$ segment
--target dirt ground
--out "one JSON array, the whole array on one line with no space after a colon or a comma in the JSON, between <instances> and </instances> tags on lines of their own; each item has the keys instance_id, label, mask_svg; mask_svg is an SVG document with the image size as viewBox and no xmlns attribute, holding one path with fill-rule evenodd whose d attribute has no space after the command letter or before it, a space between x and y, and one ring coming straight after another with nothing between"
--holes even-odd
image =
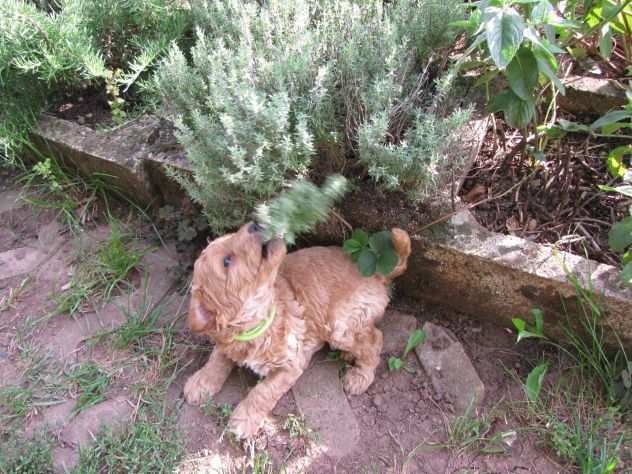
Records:
<instances>
[{"instance_id":1,"label":"dirt ground","mask_svg":"<svg viewBox=\"0 0 632 474\"><path fill-rule=\"evenodd\" d=\"M53 461L58 473L70 468L78 462L78 446L86 446L104 426L129 426L135 424L140 408L151 399L175 415L185 448L179 472L268 472L321 473L553 473L570 472L541 441L540 435L522 424L512 406L525 400L521 382L541 356L541 347L526 342L516 346L514 333L444 309L395 297L384 322L385 349L375 382L364 395L342 399L338 374L344 369L343 363L323 353L303 379L302 396L318 390L325 394L313 403L298 434L286 421L300 415L302 405L297 402L297 391L288 393L273 411L274 419L255 442L241 446L224 433L225 418L220 411L191 407L183 401L182 388L188 376L202 364L210 349L208 342L190 338L183 322L186 306L186 279L178 269L190 265L190 258L178 255L172 242L160 243L148 225L135 230L135 245L144 249L142 270L132 271L130 292L114 292L111 299L88 300L76 314L53 314L59 299L78 270L78 257L84 249L97 248L112 234L107 223L98 221L76 236L56 221L56 211L32 206L17 198L18 191L13 176L0 175L0 266L0 319L0 389L30 386L36 393L26 410L5 424L26 437L44 429L54 438ZM483 405L465 416L456 416L451 401L437 393L414 351L405 359L407 370L389 371L386 360L401 353L411 329L430 321L454 333L486 388ZM81 398L81 390L67 379L74 367L93 363L111 375L101 400L77 414L70 413ZM120 346L101 336L111 334L130 320L129 314L143 304L147 313L159 305L163 308L155 327L173 329L168 333L157 329L141 342L133 339ZM242 368L234 372L215 402L218 407L234 406L257 379ZM331 424L305 432L319 422L318 409ZM265 469L252 464L258 453L266 454ZM171 337L168 359L151 355L166 353L166 333ZM147 389L160 382L167 387L165 394ZM2 442L17 433L2 429ZM342 415L330 414L334 402ZM47 369L33 361L45 358Z\"/></svg>"}]
</instances>

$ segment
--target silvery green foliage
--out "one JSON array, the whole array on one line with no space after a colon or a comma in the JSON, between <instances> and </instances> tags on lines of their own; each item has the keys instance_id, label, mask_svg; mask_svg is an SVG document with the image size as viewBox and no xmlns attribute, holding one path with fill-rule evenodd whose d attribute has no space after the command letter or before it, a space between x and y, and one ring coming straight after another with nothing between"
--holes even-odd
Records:
<instances>
[{"instance_id":1,"label":"silvery green foliage","mask_svg":"<svg viewBox=\"0 0 632 474\"><path fill-rule=\"evenodd\" d=\"M240 224L257 202L271 198L294 179L307 176L316 149L336 140L368 167L371 176L388 188L402 186L415 198L423 196L437 185L432 179L442 157L449 131L440 128L454 125L463 113L445 119L432 90L437 89L432 80L444 59L431 53L447 46L455 37L449 25L463 13L459 0L395 0L386 4L381 0L352 1L348 0L271 0L264 2L244 0L207 0L193 3L193 16L197 22L197 41L189 56L174 46L158 73L156 81L168 116L176 121L179 137L193 165L193 178L178 177L193 198L204 207L213 231L220 232ZM440 97L449 89L443 87Z\"/></svg>"},{"instance_id":2,"label":"silvery green foliage","mask_svg":"<svg viewBox=\"0 0 632 474\"><path fill-rule=\"evenodd\" d=\"M416 200L425 198L434 194L442 187L451 176L449 170L459 171L462 160L446 160L447 151L456 144L457 137L454 132L462 127L469 117L469 110L459 110L444 118L439 118L429 113L419 113L411 124L402 140L396 144L385 143L382 137L386 136L389 123L388 116L384 113L375 115L371 121L361 126L359 132L359 144L361 160L368 165L369 174L382 183L389 190L405 190L411 199Z\"/></svg>"},{"instance_id":3,"label":"silvery green foliage","mask_svg":"<svg viewBox=\"0 0 632 474\"><path fill-rule=\"evenodd\" d=\"M157 76L158 86L176 121L179 141L183 144L194 169L194 180L180 179L194 200L202 205L214 231L219 232L239 224L258 201L270 198L292 179L306 176L314 150L314 141L311 129L318 114L319 103L324 97L323 83L327 73L325 65L319 64L316 38L309 30L308 2L271 2L265 10L249 2L210 0L204 3L206 14L201 16L196 43L191 52L191 65L177 47L173 48Z\"/></svg>"},{"instance_id":4,"label":"silvery green foliage","mask_svg":"<svg viewBox=\"0 0 632 474\"><path fill-rule=\"evenodd\" d=\"M327 178L320 189L310 182L305 180L299 180L293 183L289 189L283 192L268 204L258 206L256 210L256 217L258 222L265 225L265 236L269 239L276 237L284 238L290 244L294 243L298 235L313 230L316 225L327 220L329 213L335 202L343 196L347 189L347 182L345 178L339 175L334 175Z\"/></svg>"}]
</instances>

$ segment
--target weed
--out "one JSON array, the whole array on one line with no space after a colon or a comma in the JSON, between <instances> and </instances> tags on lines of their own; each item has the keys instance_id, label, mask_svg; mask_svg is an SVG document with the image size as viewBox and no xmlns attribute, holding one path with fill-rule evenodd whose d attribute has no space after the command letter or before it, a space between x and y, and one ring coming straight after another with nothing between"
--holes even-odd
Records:
<instances>
[{"instance_id":1,"label":"weed","mask_svg":"<svg viewBox=\"0 0 632 474\"><path fill-rule=\"evenodd\" d=\"M401 358L395 357L390 357L388 361L388 367L390 371L396 371L404 368L409 371L414 371L414 369L410 369L406 367L403 361L411 351L415 349L418 345L423 343L426 339L426 335L424 331L419 328L410 334L405 348Z\"/></svg>"},{"instance_id":2,"label":"weed","mask_svg":"<svg viewBox=\"0 0 632 474\"><path fill-rule=\"evenodd\" d=\"M231 415L233 411L233 407L229 404L225 404L219 405L212 399L208 398L201 407L204 414L208 416L217 420L219 426L226 427Z\"/></svg>"},{"instance_id":3,"label":"weed","mask_svg":"<svg viewBox=\"0 0 632 474\"><path fill-rule=\"evenodd\" d=\"M97 365L91 362L87 362L76 367L70 372L69 377L70 381L76 385L79 396L75 407L73 410L73 416L88 408L104 400L106 391L110 381L111 376Z\"/></svg>"},{"instance_id":4,"label":"weed","mask_svg":"<svg viewBox=\"0 0 632 474\"><path fill-rule=\"evenodd\" d=\"M14 308L21 295L23 294L31 280L31 276L28 276L22 280L19 286L9 289L8 295L4 296L0 299L0 312L10 309Z\"/></svg>"},{"instance_id":5,"label":"weed","mask_svg":"<svg viewBox=\"0 0 632 474\"><path fill-rule=\"evenodd\" d=\"M151 417L146 414L141 414L142 419L129 427L123 433L115 434L106 430L102 432L97 436L93 445L80 451L80 460L75 472L83 474L95 474L105 472L120 472L171 473L183 454L183 448L182 441L170 418L156 422L151 421Z\"/></svg>"},{"instance_id":6,"label":"weed","mask_svg":"<svg viewBox=\"0 0 632 474\"><path fill-rule=\"evenodd\" d=\"M37 436L32 439L26 440L19 437L12 436L7 441L0 444L0 473L39 474L48 474L53 472L51 445L51 441L43 436Z\"/></svg>"},{"instance_id":7,"label":"weed","mask_svg":"<svg viewBox=\"0 0 632 474\"><path fill-rule=\"evenodd\" d=\"M307 426L305 418L302 415L300 416L290 413L287 417L283 424L283 429L287 431L290 438L306 438L312 441L317 442L319 438L319 435Z\"/></svg>"},{"instance_id":8,"label":"weed","mask_svg":"<svg viewBox=\"0 0 632 474\"><path fill-rule=\"evenodd\" d=\"M107 241L101 243L95 255L89 253L79 256L79 261L74 275L61 294L55 296L56 304L55 314L67 313L72 314L82 311L85 304L90 300L109 300L114 292L132 288L129 278L132 271L139 268L144 252L133 247L130 236L123 232L119 223L112 221L111 226L111 233Z\"/></svg>"}]
</instances>

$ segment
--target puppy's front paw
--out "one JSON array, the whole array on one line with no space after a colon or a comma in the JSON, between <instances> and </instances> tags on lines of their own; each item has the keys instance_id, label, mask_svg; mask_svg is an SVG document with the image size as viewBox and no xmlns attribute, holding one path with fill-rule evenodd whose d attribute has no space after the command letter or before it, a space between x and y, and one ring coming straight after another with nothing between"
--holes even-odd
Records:
<instances>
[{"instance_id":1,"label":"puppy's front paw","mask_svg":"<svg viewBox=\"0 0 632 474\"><path fill-rule=\"evenodd\" d=\"M200 370L190 376L185 385L184 390L185 400L192 405L198 405L217 393L221 387L216 387L212 380L210 380L206 373Z\"/></svg>"},{"instance_id":2,"label":"puppy's front paw","mask_svg":"<svg viewBox=\"0 0 632 474\"><path fill-rule=\"evenodd\" d=\"M351 367L346 373L343 379L343 388L348 395L358 395L365 392L374 380L374 373L355 367Z\"/></svg>"},{"instance_id":3,"label":"puppy's front paw","mask_svg":"<svg viewBox=\"0 0 632 474\"><path fill-rule=\"evenodd\" d=\"M264 424L265 416L249 410L241 404L236 407L236 408L230 418L228 425L228 430L232 433L239 439L247 439L256 435Z\"/></svg>"}]
</instances>

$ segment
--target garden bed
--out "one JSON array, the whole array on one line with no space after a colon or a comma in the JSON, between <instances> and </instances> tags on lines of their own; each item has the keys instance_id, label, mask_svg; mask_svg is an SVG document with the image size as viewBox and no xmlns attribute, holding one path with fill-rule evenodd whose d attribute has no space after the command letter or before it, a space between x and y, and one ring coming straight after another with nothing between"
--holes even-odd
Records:
<instances>
[{"instance_id":1,"label":"garden bed","mask_svg":"<svg viewBox=\"0 0 632 474\"><path fill-rule=\"evenodd\" d=\"M520 237L532 242L555 245L559 249L609 265L618 266L620 256L610 250L608 244L608 234L612 226L626 215L631 200L621 195L607 193L599 190L595 185L600 183L614 186L618 182L608 172L606 164L607 151L617 145L605 140L599 141L590 140L586 135L575 134L551 143L545 153L547 162L542 166L536 166L531 158L520 149L520 135L517 130L507 129L503 122L498 121L499 129L488 131L482 148L465 180L461 195L465 202L472 204L487 197L493 199L475 207L473 212L478 222L491 231Z\"/></svg>"},{"instance_id":2,"label":"garden bed","mask_svg":"<svg viewBox=\"0 0 632 474\"><path fill-rule=\"evenodd\" d=\"M413 253L408 272L398 281L397 290L410 297L442 304L476 317L509 327L514 316L527 313L533 307L543 307L547 316L547 332L562 337L564 323L575 318L579 309L574 305L575 289L569 282L562 262L579 277L584 285L591 285L602 298L608 312L607 324L613 327L627 344L632 344L632 290L622 287L618 268L562 251L556 257L551 245L544 245L515 236L490 232L476 223L472 214L457 198L458 188L425 205L415 205L402 193L386 193L375 186L369 178L360 181L357 189L342 201L338 212L350 225L373 231L399 226L409 231L413 238ZM57 157L88 175L97 172L111 173L118 188L141 203L160 207L168 204L178 209L188 200L182 190L164 174L164 163L175 166L184 172L190 172L183 151L177 145L157 146L162 140L169 141L164 124L156 118L145 117L123 127L103 133L49 116L41 121L34 139L43 155ZM308 244L326 243L339 245L347 229L340 219L335 218L304 240ZM487 130L487 120L471 122L463 136L470 162L476 157ZM156 136L160 139L151 144L145 139L149 136Z\"/></svg>"}]
</instances>

